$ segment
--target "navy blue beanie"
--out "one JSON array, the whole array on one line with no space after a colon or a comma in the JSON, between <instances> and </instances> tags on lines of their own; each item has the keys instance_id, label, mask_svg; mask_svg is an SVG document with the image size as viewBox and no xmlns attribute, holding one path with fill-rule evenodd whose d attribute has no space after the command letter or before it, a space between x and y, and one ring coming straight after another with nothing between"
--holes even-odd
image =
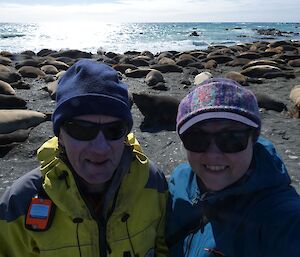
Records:
<instances>
[{"instance_id":1,"label":"navy blue beanie","mask_svg":"<svg viewBox=\"0 0 300 257\"><path fill-rule=\"evenodd\" d=\"M131 130L133 123L128 94L127 85L122 82L118 79L118 72L106 64L90 60L84 59L77 62L68 69L58 82L56 93L56 107L52 116L54 134L58 137L60 128L63 122L76 116L88 114L99 114L117 117L125 121L128 125L129 132Z\"/></svg>"}]
</instances>

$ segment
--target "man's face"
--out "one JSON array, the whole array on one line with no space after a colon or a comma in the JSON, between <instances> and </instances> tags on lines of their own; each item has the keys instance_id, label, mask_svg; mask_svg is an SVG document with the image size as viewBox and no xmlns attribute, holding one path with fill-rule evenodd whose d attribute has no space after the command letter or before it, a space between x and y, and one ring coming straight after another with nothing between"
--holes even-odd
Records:
<instances>
[{"instance_id":1,"label":"man's face","mask_svg":"<svg viewBox=\"0 0 300 257\"><path fill-rule=\"evenodd\" d=\"M251 163L253 152L253 145L252 136L249 135L247 147L241 151L233 153L226 153L221 151L213 140L211 142L208 148L205 152L194 152L187 150L187 158L193 170L197 175L208 190L217 191L221 190L229 186L241 178L247 171ZM216 133L224 131L238 131L247 129L247 126L240 123L228 120L221 121L209 121L200 126L201 130L208 133Z\"/></svg>"},{"instance_id":2,"label":"man's face","mask_svg":"<svg viewBox=\"0 0 300 257\"><path fill-rule=\"evenodd\" d=\"M110 180L114 172L118 166L122 156L124 148L125 135L116 140L110 140L106 139L101 129L94 139L86 141L76 139L70 136L62 126L60 131L59 140L60 144L64 146L68 158L75 172L89 185L101 185ZM101 115L81 115L73 118L73 120L77 120L103 124L118 121L120 120L116 117ZM85 133L89 133L88 127L85 132Z\"/></svg>"}]
</instances>

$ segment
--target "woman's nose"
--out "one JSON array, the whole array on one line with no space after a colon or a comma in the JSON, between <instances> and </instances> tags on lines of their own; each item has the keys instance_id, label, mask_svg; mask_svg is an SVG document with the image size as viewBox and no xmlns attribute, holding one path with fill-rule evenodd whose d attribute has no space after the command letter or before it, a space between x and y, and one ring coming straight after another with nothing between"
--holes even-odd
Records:
<instances>
[{"instance_id":1,"label":"woman's nose","mask_svg":"<svg viewBox=\"0 0 300 257\"><path fill-rule=\"evenodd\" d=\"M213 153L218 154L223 153L218 147L216 144L215 139L213 138L211 138L210 143L206 152L207 153Z\"/></svg>"}]
</instances>

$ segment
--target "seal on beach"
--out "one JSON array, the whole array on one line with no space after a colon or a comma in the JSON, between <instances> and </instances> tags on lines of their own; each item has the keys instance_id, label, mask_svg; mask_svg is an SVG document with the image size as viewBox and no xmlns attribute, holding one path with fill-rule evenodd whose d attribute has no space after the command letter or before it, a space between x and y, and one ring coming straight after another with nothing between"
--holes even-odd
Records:
<instances>
[{"instance_id":1,"label":"seal on beach","mask_svg":"<svg viewBox=\"0 0 300 257\"><path fill-rule=\"evenodd\" d=\"M125 72L126 77L137 78L141 78L146 77L146 76L151 70L152 69L144 68L136 68L138 69L130 70L132 69L127 69Z\"/></svg>"},{"instance_id":2,"label":"seal on beach","mask_svg":"<svg viewBox=\"0 0 300 257\"><path fill-rule=\"evenodd\" d=\"M16 93L14 89L12 88L10 84L1 80L0 81L0 94L11 95L15 95Z\"/></svg>"},{"instance_id":3,"label":"seal on beach","mask_svg":"<svg viewBox=\"0 0 300 257\"><path fill-rule=\"evenodd\" d=\"M181 68L179 65L173 64L155 64L150 66L151 69L155 69L158 70L163 73L172 72L181 72L179 73L183 72L182 66Z\"/></svg>"},{"instance_id":4,"label":"seal on beach","mask_svg":"<svg viewBox=\"0 0 300 257\"><path fill-rule=\"evenodd\" d=\"M277 67L270 65L254 65L256 66L251 66L241 71L241 75L242 74L249 77L253 77L257 78L262 77L267 73L276 72L281 71L281 69Z\"/></svg>"},{"instance_id":5,"label":"seal on beach","mask_svg":"<svg viewBox=\"0 0 300 257\"><path fill-rule=\"evenodd\" d=\"M234 71L230 71L226 73L225 76L227 78L237 81L240 85L244 86L248 86L248 82L247 77L238 72Z\"/></svg>"},{"instance_id":6,"label":"seal on beach","mask_svg":"<svg viewBox=\"0 0 300 257\"><path fill-rule=\"evenodd\" d=\"M46 87L43 88L44 90L48 92L52 100L55 100L56 96L56 92L58 81L59 80L54 80L56 81L49 82Z\"/></svg>"},{"instance_id":7,"label":"seal on beach","mask_svg":"<svg viewBox=\"0 0 300 257\"><path fill-rule=\"evenodd\" d=\"M165 64L170 64L175 65L176 63L174 60L169 57L163 57L158 60L158 64L164 65Z\"/></svg>"},{"instance_id":8,"label":"seal on beach","mask_svg":"<svg viewBox=\"0 0 300 257\"><path fill-rule=\"evenodd\" d=\"M125 74L125 71L129 69L133 70L137 69L137 66L133 65L134 64L130 64L118 63L120 64L115 64L111 66L117 71L122 72L120 73Z\"/></svg>"},{"instance_id":9,"label":"seal on beach","mask_svg":"<svg viewBox=\"0 0 300 257\"><path fill-rule=\"evenodd\" d=\"M233 58L229 56L225 55L221 55L219 54L217 55L208 55L208 57L207 58L203 60L205 62L211 60L213 60L217 62L217 64L222 64L227 63L233 60Z\"/></svg>"},{"instance_id":10,"label":"seal on beach","mask_svg":"<svg viewBox=\"0 0 300 257\"><path fill-rule=\"evenodd\" d=\"M162 95L152 95L144 93L137 94L133 92L133 101L144 116L144 120L143 125L146 126L151 126L156 125L165 127L166 125L170 130L174 130L176 126L177 109L180 101L174 97Z\"/></svg>"},{"instance_id":11,"label":"seal on beach","mask_svg":"<svg viewBox=\"0 0 300 257\"><path fill-rule=\"evenodd\" d=\"M46 74L49 74L56 75L59 71L55 66L50 64L45 64L47 65L43 65L40 69Z\"/></svg>"},{"instance_id":12,"label":"seal on beach","mask_svg":"<svg viewBox=\"0 0 300 257\"><path fill-rule=\"evenodd\" d=\"M148 86L150 86L150 87L155 85L160 82L165 82L163 75L160 71L156 70L151 70L146 76L145 81Z\"/></svg>"},{"instance_id":13,"label":"seal on beach","mask_svg":"<svg viewBox=\"0 0 300 257\"><path fill-rule=\"evenodd\" d=\"M286 104L279 100L275 99L268 95L263 93L255 93L256 99L257 97L258 106L267 110L273 110L278 112L287 111L287 107Z\"/></svg>"},{"instance_id":14,"label":"seal on beach","mask_svg":"<svg viewBox=\"0 0 300 257\"><path fill-rule=\"evenodd\" d=\"M31 66L23 66L17 71L24 77L28 78L32 78L45 77L46 76L45 72L44 72L39 68Z\"/></svg>"},{"instance_id":15,"label":"seal on beach","mask_svg":"<svg viewBox=\"0 0 300 257\"><path fill-rule=\"evenodd\" d=\"M293 103L294 104L290 111L290 115L295 118L299 118L300 116L300 85L297 85L293 87L290 93L290 96L289 96Z\"/></svg>"},{"instance_id":16,"label":"seal on beach","mask_svg":"<svg viewBox=\"0 0 300 257\"><path fill-rule=\"evenodd\" d=\"M3 71L1 72L0 70L0 80L2 80L3 81L11 84L12 83L17 82L22 78L20 74L18 72L12 71L6 72L8 71Z\"/></svg>"},{"instance_id":17,"label":"seal on beach","mask_svg":"<svg viewBox=\"0 0 300 257\"><path fill-rule=\"evenodd\" d=\"M51 60L46 60L42 62L40 66L48 65L52 65L53 66L57 68L55 69L62 70L66 70L71 66L66 63L62 61L54 60L49 59Z\"/></svg>"},{"instance_id":18,"label":"seal on beach","mask_svg":"<svg viewBox=\"0 0 300 257\"><path fill-rule=\"evenodd\" d=\"M0 109L25 109L26 107L27 102L23 99L22 98L15 95L12 95L0 94Z\"/></svg>"},{"instance_id":19,"label":"seal on beach","mask_svg":"<svg viewBox=\"0 0 300 257\"><path fill-rule=\"evenodd\" d=\"M27 139L32 128L27 128L29 129L19 129L9 133L5 134L0 134L0 145L6 145L10 144L14 142L23 142Z\"/></svg>"},{"instance_id":20,"label":"seal on beach","mask_svg":"<svg viewBox=\"0 0 300 257\"><path fill-rule=\"evenodd\" d=\"M0 64L2 64L6 66L11 66L12 64L12 60L10 58L6 57L0 55Z\"/></svg>"},{"instance_id":21,"label":"seal on beach","mask_svg":"<svg viewBox=\"0 0 300 257\"><path fill-rule=\"evenodd\" d=\"M2 64L0 64L0 72L7 72L16 71L14 67L8 66L6 66Z\"/></svg>"},{"instance_id":22,"label":"seal on beach","mask_svg":"<svg viewBox=\"0 0 300 257\"><path fill-rule=\"evenodd\" d=\"M0 110L0 134L7 134L19 129L27 129L31 127L34 127L43 122L46 120L47 116L43 113L31 110L15 109L13 110Z\"/></svg>"},{"instance_id":23,"label":"seal on beach","mask_svg":"<svg viewBox=\"0 0 300 257\"><path fill-rule=\"evenodd\" d=\"M206 71L204 72L202 72L195 76L194 81L194 85L198 85L204 81L213 77L211 73Z\"/></svg>"}]
</instances>

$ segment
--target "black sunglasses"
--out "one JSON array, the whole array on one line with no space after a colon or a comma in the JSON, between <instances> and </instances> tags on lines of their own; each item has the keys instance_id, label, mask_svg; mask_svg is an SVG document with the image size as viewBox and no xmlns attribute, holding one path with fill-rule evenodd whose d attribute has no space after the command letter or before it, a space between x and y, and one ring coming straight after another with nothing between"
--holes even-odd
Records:
<instances>
[{"instance_id":1,"label":"black sunglasses","mask_svg":"<svg viewBox=\"0 0 300 257\"><path fill-rule=\"evenodd\" d=\"M128 128L125 122L120 120L121 121L116 121L108 123L103 123L103 124L91 122L90 121L80 120L75 119L64 122L63 127L67 134L73 138L82 141L87 141L95 139L100 131L101 131L106 139L111 141L120 139L122 137L128 132Z\"/></svg>"},{"instance_id":2,"label":"black sunglasses","mask_svg":"<svg viewBox=\"0 0 300 257\"><path fill-rule=\"evenodd\" d=\"M211 143L211 141L213 138L216 145L222 152L227 153L236 153L244 150L247 148L250 135L255 131L251 128L243 130L234 130L222 131L215 133L209 133L202 130L196 127L197 128L192 127L189 129L180 136L184 146L189 151L202 153L207 151Z\"/></svg>"}]
</instances>

